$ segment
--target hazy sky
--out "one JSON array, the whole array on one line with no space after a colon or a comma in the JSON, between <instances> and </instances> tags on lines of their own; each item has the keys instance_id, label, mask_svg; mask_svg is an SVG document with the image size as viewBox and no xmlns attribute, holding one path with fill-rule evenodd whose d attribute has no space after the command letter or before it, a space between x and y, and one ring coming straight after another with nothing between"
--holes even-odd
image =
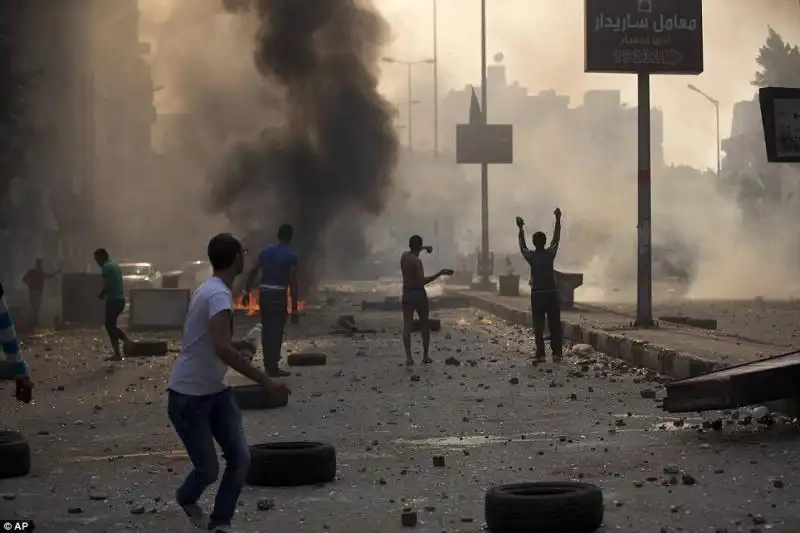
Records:
<instances>
[{"instance_id":1,"label":"hazy sky","mask_svg":"<svg viewBox=\"0 0 800 533\"><path fill-rule=\"evenodd\" d=\"M705 72L699 76L658 76L652 82L652 105L663 108L665 124L665 156L668 161L702 167L715 167L714 135L715 137L714 107L699 95L686 89L686 83L692 83L721 101L721 119L723 139L730 129L732 106L736 101L751 97L755 90L750 83L755 69L754 59L770 25L793 42L800 38L800 11L797 0L704 0ZM573 105L579 104L582 91L594 88L619 88L625 101L635 105L635 76L584 74L583 0L487 0L488 53L490 57L498 52L504 53L510 81L516 80L533 92L549 88L573 96ZM480 0L437 0L439 17L440 93L480 80ZM374 0L393 28L393 42L386 54L401 59L417 60L430 57L432 53L432 0ZM387 64L383 71L383 86L391 98L403 98L405 87L405 70ZM152 19L168 11L170 0L140 0L145 16ZM416 76L430 76L430 68L420 67ZM218 0L196 0L200 2L222 2Z\"/></svg>"}]
</instances>

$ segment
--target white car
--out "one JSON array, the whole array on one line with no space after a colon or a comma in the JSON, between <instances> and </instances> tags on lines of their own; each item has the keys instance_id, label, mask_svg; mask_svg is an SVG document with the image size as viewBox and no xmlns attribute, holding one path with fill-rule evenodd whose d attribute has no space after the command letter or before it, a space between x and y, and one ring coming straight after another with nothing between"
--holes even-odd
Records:
<instances>
[{"instance_id":1,"label":"white car","mask_svg":"<svg viewBox=\"0 0 800 533\"><path fill-rule=\"evenodd\" d=\"M132 289L149 288L157 288L161 286L161 273L150 263L139 263L127 262L119 264L124 283L125 291L128 292Z\"/></svg>"},{"instance_id":2,"label":"white car","mask_svg":"<svg viewBox=\"0 0 800 533\"><path fill-rule=\"evenodd\" d=\"M181 276L181 285L192 289L193 290L213 276L213 269L209 261L197 261L190 261L183 264L177 272L179 272Z\"/></svg>"}]
</instances>

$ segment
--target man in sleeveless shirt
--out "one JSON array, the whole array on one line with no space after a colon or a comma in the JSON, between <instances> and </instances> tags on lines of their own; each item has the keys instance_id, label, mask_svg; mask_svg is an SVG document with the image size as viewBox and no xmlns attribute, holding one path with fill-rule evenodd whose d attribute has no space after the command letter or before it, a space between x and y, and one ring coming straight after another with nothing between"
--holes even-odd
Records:
<instances>
[{"instance_id":1,"label":"man in sleeveless shirt","mask_svg":"<svg viewBox=\"0 0 800 533\"><path fill-rule=\"evenodd\" d=\"M543 232L537 231L532 235L533 250L529 250L525 242L524 221L520 216L515 219L519 230L518 238L521 253L530 266L531 308L536 348L535 360L540 362L545 359L544 331L546 322L550 332L550 342L554 361L559 361L562 356L563 335L560 317L560 303L555 276L554 263L560 242L561 222L561 211L557 207L554 212L555 224L551 243L547 247L547 237Z\"/></svg>"},{"instance_id":2,"label":"man in sleeveless shirt","mask_svg":"<svg viewBox=\"0 0 800 533\"><path fill-rule=\"evenodd\" d=\"M406 366L414 365L414 360L411 354L411 337L415 311L419 318L423 344L423 363L428 364L432 362L429 356L430 337L429 318L429 304L425 286L442 276L449 276L453 274L452 270L444 269L431 276L425 276L423 265L419 255L423 249L432 254L433 248L429 246L423 246L423 239L418 235L413 235L409 240L409 250L403 253L401 257L401 269L403 281L402 294L403 329L403 342L406 355Z\"/></svg>"}]
</instances>

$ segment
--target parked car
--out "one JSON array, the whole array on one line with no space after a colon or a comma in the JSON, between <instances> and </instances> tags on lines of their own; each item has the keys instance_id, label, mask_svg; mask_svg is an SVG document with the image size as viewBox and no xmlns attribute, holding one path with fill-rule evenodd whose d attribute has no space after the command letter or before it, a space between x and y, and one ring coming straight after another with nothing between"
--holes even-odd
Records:
<instances>
[{"instance_id":1,"label":"parked car","mask_svg":"<svg viewBox=\"0 0 800 533\"><path fill-rule=\"evenodd\" d=\"M126 293L132 289L151 288L157 288L161 286L161 281L162 275L151 263L139 262L126 262L119 264L125 286Z\"/></svg>"},{"instance_id":2,"label":"parked car","mask_svg":"<svg viewBox=\"0 0 800 533\"><path fill-rule=\"evenodd\" d=\"M180 272L180 286L195 290L201 284L213 276L213 269L210 262L198 260L183 263L177 272Z\"/></svg>"}]
</instances>

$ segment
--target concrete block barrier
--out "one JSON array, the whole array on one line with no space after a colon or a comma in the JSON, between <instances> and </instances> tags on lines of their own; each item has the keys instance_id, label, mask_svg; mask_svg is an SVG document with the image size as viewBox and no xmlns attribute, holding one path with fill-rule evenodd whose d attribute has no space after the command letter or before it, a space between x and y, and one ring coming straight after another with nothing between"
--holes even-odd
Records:
<instances>
[{"instance_id":1,"label":"concrete block barrier","mask_svg":"<svg viewBox=\"0 0 800 533\"><path fill-rule=\"evenodd\" d=\"M133 289L130 294L129 327L135 330L173 330L182 328L188 309L191 293L188 289L147 288L149 289Z\"/></svg>"}]
</instances>

